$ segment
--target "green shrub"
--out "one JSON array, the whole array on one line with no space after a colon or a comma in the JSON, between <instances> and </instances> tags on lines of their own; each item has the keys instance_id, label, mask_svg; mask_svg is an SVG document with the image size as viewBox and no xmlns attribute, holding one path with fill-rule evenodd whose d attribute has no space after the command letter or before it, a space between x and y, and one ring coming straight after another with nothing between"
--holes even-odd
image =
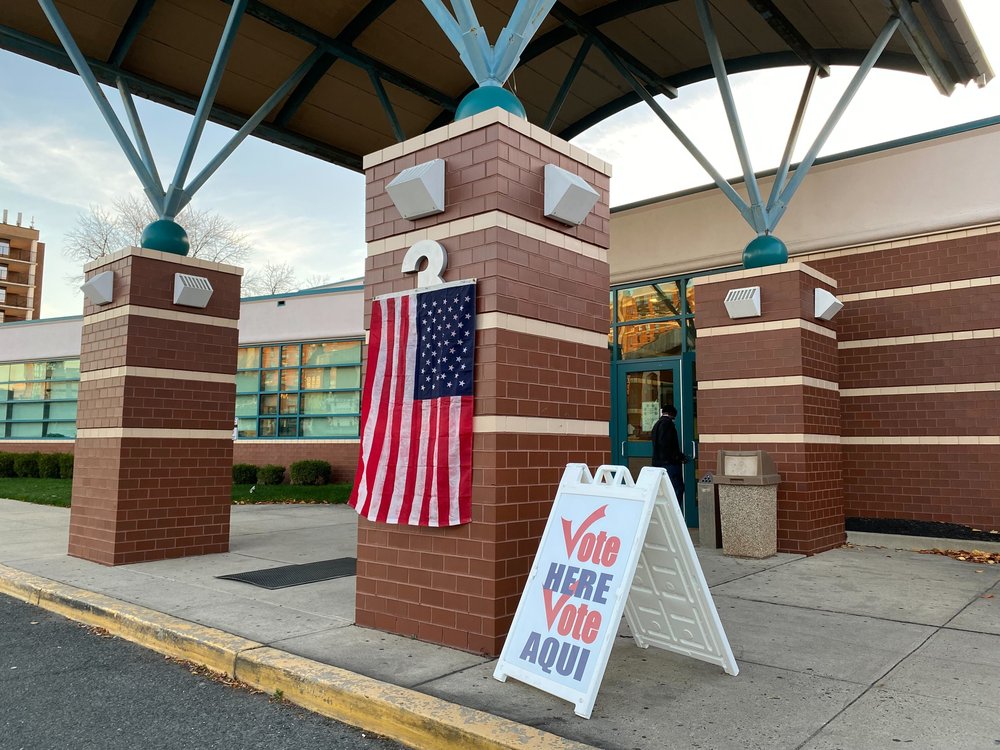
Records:
<instances>
[{"instance_id":1,"label":"green shrub","mask_svg":"<svg viewBox=\"0 0 1000 750\"><path fill-rule=\"evenodd\" d=\"M304 460L290 464L290 482L294 485L324 485L329 483L331 475L331 466L329 462L321 460Z\"/></svg>"},{"instance_id":2,"label":"green shrub","mask_svg":"<svg viewBox=\"0 0 1000 750\"><path fill-rule=\"evenodd\" d=\"M234 484L256 484L258 480L258 467L253 464L234 464L232 470L232 480Z\"/></svg>"},{"instance_id":3,"label":"green shrub","mask_svg":"<svg viewBox=\"0 0 1000 750\"><path fill-rule=\"evenodd\" d=\"M63 479L73 479L74 458L74 454L70 453L58 453L59 469L59 477Z\"/></svg>"},{"instance_id":4,"label":"green shrub","mask_svg":"<svg viewBox=\"0 0 1000 750\"><path fill-rule=\"evenodd\" d=\"M279 485L283 483L284 479L285 467L280 465L265 465L257 468L257 483L264 485Z\"/></svg>"},{"instance_id":5,"label":"green shrub","mask_svg":"<svg viewBox=\"0 0 1000 750\"><path fill-rule=\"evenodd\" d=\"M21 478L39 478L39 454L35 453L28 453L26 454L16 454L14 461L14 475Z\"/></svg>"},{"instance_id":6,"label":"green shrub","mask_svg":"<svg viewBox=\"0 0 1000 750\"><path fill-rule=\"evenodd\" d=\"M58 455L53 453L40 453L38 456L38 476L41 478L60 478L60 467Z\"/></svg>"},{"instance_id":7,"label":"green shrub","mask_svg":"<svg viewBox=\"0 0 1000 750\"><path fill-rule=\"evenodd\" d=\"M5 452L0 452L0 478L7 478L14 477L14 461L16 457L16 454Z\"/></svg>"}]
</instances>

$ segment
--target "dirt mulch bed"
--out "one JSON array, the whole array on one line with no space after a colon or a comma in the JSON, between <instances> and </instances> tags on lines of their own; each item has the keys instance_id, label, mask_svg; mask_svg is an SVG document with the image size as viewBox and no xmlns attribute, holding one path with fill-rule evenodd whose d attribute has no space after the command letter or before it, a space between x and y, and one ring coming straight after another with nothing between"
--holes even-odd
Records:
<instances>
[{"instance_id":1,"label":"dirt mulch bed","mask_svg":"<svg viewBox=\"0 0 1000 750\"><path fill-rule=\"evenodd\" d=\"M1000 530L975 528L959 524L903 519L858 518L846 518L846 527L848 531L945 538L953 539L1000 542Z\"/></svg>"}]
</instances>

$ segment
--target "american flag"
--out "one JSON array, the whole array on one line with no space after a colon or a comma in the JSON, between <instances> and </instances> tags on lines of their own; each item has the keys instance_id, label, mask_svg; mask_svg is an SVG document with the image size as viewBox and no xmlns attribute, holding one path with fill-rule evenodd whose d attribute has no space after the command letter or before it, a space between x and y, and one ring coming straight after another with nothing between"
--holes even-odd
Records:
<instances>
[{"instance_id":1,"label":"american flag","mask_svg":"<svg viewBox=\"0 0 1000 750\"><path fill-rule=\"evenodd\" d=\"M463 524L471 521L471 477L473 418L473 378L476 295L475 281L380 297L373 301L366 376L362 407L361 450L350 505L371 521L436 527Z\"/></svg>"}]
</instances>

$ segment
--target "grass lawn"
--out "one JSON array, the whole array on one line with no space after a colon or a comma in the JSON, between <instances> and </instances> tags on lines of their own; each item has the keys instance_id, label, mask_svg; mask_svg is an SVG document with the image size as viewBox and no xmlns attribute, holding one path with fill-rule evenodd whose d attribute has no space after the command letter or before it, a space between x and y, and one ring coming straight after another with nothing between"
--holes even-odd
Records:
<instances>
[{"instance_id":1,"label":"grass lawn","mask_svg":"<svg viewBox=\"0 0 1000 750\"><path fill-rule=\"evenodd\" d=\"M290 502L295 503L345 503L350 495L351 484L342 483L319 486L289 485L257 485L253 493L249 492L252 485L233 485L232 496L234 504L276 503ZM0 497L40 504L69 507L72 487L72 479L40 479L0 478Z\"/></svg>"}]
</instances>

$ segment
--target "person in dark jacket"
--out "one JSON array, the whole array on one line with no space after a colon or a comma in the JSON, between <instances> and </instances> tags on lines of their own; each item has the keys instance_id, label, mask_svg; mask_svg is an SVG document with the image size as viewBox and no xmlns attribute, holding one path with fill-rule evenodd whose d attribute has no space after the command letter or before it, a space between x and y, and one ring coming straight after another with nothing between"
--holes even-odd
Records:
<instances>
[{"instance_id":1,"label":"person in dark jacket","mask_svg":"<svg viewBox=\"0 0 1000 750\"><path fill-rule=\"evenodd\" d=\"M687 459L680 449L678 433L675 424L678 410L671 404L663 404L661 408L661 416L654 426L652 432L652 465L666 470L680 505L683 509L684 488L683 465Z\"/></svg>"}]
</instances>

